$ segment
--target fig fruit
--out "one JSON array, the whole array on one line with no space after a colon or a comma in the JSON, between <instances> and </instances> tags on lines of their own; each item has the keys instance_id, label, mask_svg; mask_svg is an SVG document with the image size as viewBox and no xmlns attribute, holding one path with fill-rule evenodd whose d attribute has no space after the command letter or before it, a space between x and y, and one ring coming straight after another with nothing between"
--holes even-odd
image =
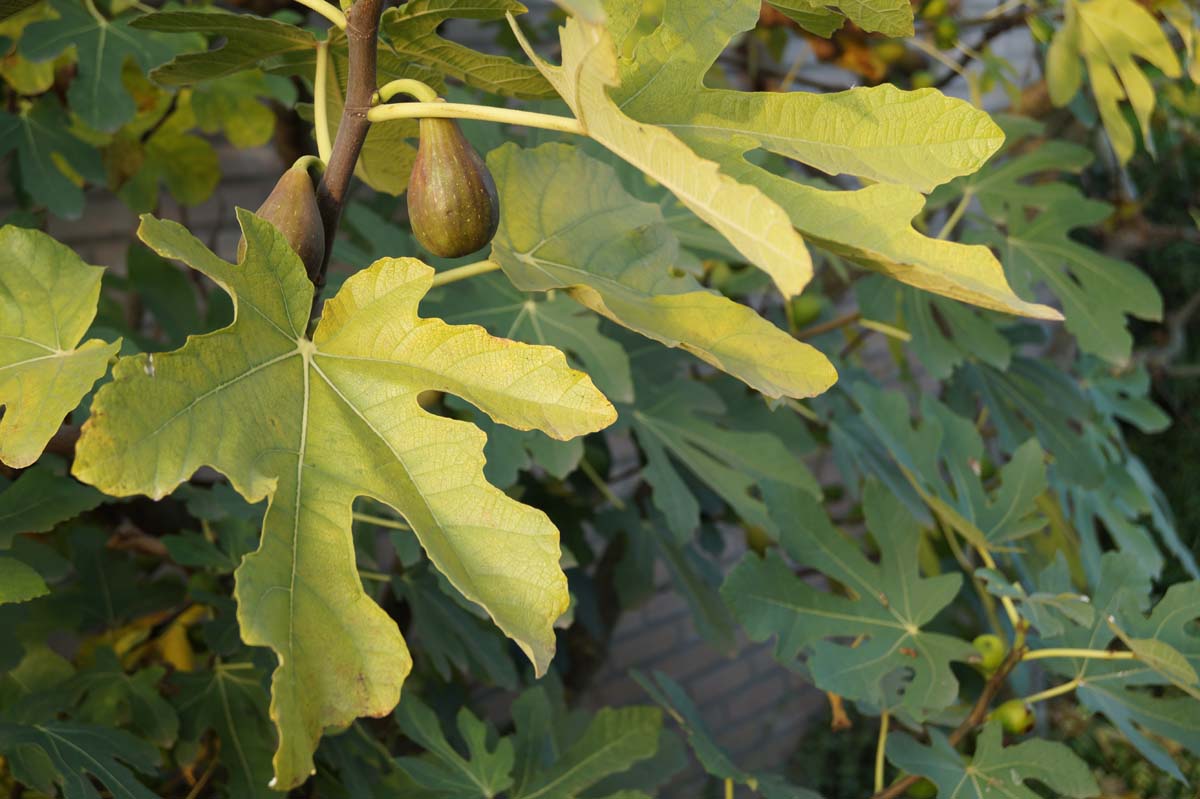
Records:
<instances>
[{"instance_id":1,"label":"fig fruit","mask_svg":"<svg viewBox=\"0 0 1200 799\"><path fill-rule=\"evenodd\" d=\"M907 789L907 795L913 799L932 799L937 796L938 792L936 785L926 778L923 777Z\"/></svg>"},{"instance_id":2,"label":"fig fruit","mask_svg":"<svg viewBox=\"0 0 1200 799\"><path fill-rule=\"evenodd\" d=\"M271 192L256 212L259 217L273 224L283 235L291 247L301 259L309 276L317 274L325 256L325 236L324 225L318 208L313 181L307 170L300 166L293 166L284 172ZM246 244L244 238L239 241L237 253L239 262L244 258Z\"/></svg>"},{"instance_id":3,"label":"fig fruit","mask_svg":"<svg viewBox=\"0 0 1200 799\"><path fill-rule=\"evenodd\" d=\"M973 640L972 645L980 655L980 659L977 665L984 674L989 676L994 673L1004 661L1006 653L1006 647L1001 638L992 634L985 634L977 637Z\"/></svg>"},{"instance_id":4,"label":"fig fruit","mask_svg":"<svg viewBox=\"0 0 1200 799\"><path fill-rule=\"evenodd\" d=\"M465 138L453 119L425 118L420 120L419 147L408 186L407 203L411 226L418 243L432 254L446 258L457 258L474 252L489 244L499 225L499 203L493 178L482 159Z\"/></svg>"},{"instance_id":5,"label":"fig fruit","mask_svg":"<svg viewBox=\"0 0 1200 799\"><path fill-rule=\"evenodd\" d=\"M990 718L999 719L1005 732L1014 735L1022 735L1030 731L1034 726L1035 718L1032 706L1019 699L1014 699L1001 704L990 714Z\"/></svg>"}]
</instances>

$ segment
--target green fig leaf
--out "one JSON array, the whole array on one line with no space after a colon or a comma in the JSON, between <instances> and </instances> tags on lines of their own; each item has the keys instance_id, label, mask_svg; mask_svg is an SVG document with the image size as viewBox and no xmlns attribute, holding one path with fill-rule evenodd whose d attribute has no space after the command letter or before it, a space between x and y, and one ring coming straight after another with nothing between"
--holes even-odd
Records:
<instances>
[{"instance_id":1,"label":"green fig leaf","mask_svg":"<svg viewBox=\"0 0 1200 799\"><path fill-rule=\"evenodd\" d=\"M65 169L92 183L105 183L105 172L98 150L69 133L70 119L67 111L52 97L39 99L15 113L0 110L0 156L15 150L22 186L34 201L43 205L53 214L66 218L77 218L84 208L84 193L76 178Z\"/></svg>"},{"instance_id":2,"label":"green fig leaf","mask_svg":"<svg viewBox=\"0 0 1200 799\"><path fill-rule=\"evenodd\" d=\"M769 0L771 5L807 28L815 18L821 22L816 32L820 33L829 24L823 21L829 16L841 27L842 15L864 31L881 33L892 38L913 36L913 6L906 0L876 0L870 3L863 0Z\"/></svg>"},{"instance_id":3,"label":"green fig leaf","mask_svg":"<svg viewBox=\"0 0 1200 799\"><path fill-rule=\"evenodd\" d=\"M515 0L410 0L401 6L384 11L380 32L398 56L405 60L417 62L446 76L491 93L525 99L541 99L556 96L554 90L537 69L504 56L482 53L438 35L438 28L449 19L468 19L486 21L503 20L506 14L518 15L527 12L526 7Z\"/></svg>"},{"instance_id":4,"label":"green fig leaf","mask_svg":"<svg viewBox=\"0 0 1200 799\"><path fill-rule=\"evenodd\" d=\"M412 661L395 622L366 596L358 576L351 538L351 509L356 496L369 496L390 506L408 520L433 563L466 598L481 605L530 658L539 674L545 671L554 649L553 623L567 608L566 580L560 568L557 530L543 513L509 498L483 480L483 434L469 424L427 414L415 400L423 390L442 390L468 400L502 423L567 439L603 428L616 417L610 403L555 350L493 338L476 326L454 327L416 315L417 304L432 284L433 269L413 259L383 259L354 275L326 305L312 341L304 336L314 292L299 259L274 227L241 209L238 213L248 251L237 267L218 259L180 225L144 216L139 236L161 256L182 260L216 281L235 301L236 321L215 333L192 338L180 351L121 359L112 381L99 392L76 452L75 475L111 494L165 496L204 464L223 472L248 502L270 497L259 550L243 560L235 575L239 622L245 642L274 649L280 660L273 678L271 713L281 736L275 759L275 785L292 788L310 776L313 751L324 728L391 711Z\"/></svg>"},{"instance_id":5,"label":"green fig leaf","mask_svg":"<svg viewBox=\"0 0 1200 799\"><path fill-rule=\"evenodd\" d=\"M938 797L949 799L1036 799L1043 795L1022 784L1028 780L1036 780L1049 788L1055 796L1082 799L1101 793L1088 765L1065 744L1041 740L1031 740L1007 747L1003 745L1000 721L993 721L984 727L978 738L974 755L965 761L939 730L930 730L930 745L922 745L906 733L893 733L887 738L886 755L893 764L910 773L926 777L938 787Z\"/></svg>"},{"instance_id":6,"label":"green fig leaf","mask_svg":"<svg viewBox=\"0 0 1200 799\"><path fill-rule=\"evenodd\" d=\"M52 797L60 791L64 799L93 799L97 794L89 776L99 781L111 796L123 799L156 799L156 795L139 782L131 769L151 775L159 764L158 749L120 729L79 723L53 721L42 724L25 725L0 722L0 755L6 756L12 774L18 781Z\"/></svg>"},{"instance_id":7,"label":"green fig leaf","mask_svg":"<svg viewBox=\"0 0 1200 799\"><path fill-rule=\"evenodd\" d=\"M0 421L0 462L19 469L34 463L66 417L107 370L109 361L120 349L120 340L111 344L95 338L80 344L96 312L103 268L85 264L72 250L40 231L5 225L0 231L0 405L6 409Z\"/></svg>"},{"instance_id":8,"label":"green fig leaf","mask_svg":"<svg viewBox=\"0 0 1200 799\"><path fill-rule=\"evenodd\" d=\"M818 688L878 707L898 707L920 720L943 710L958 699L958 683L951 668L951 661L966 662L975 652L969 642L924 628L956 598L962 583L958 572L924 579L919 573L917 551L922 532L898 499L874 483L869 483L863 500L869 528L882 553L878 564L869 561L853 541L832 525L820 503L801 491L788 494L789 505L778 504L782 549L796 562L815 568L849 588L849 598L817 589L798 576L779 554L771 550L764 559L748 553L729 575L721 591L751 639L759 642L777 636L776 657L791 666L800 654L807 653L806 664ZM901 697L894 696L898 682L906 683ZM846 643L860 636L857 647Z\"/></svg>"},{"instance_id":9,"label":"green fig leaf","mask_svg":"<svg viewBox=\"0 0 1200 799\"><path fill-rule=\"evenodd\" d=\"M283 22L241 13L235 14L218 11L193 11L175 10L152 13L138 17L131 24L134 28L172 34L201 34L222 39L223 45L217 49L179 55L169 62L152 70L150 75L153 80L166 86L180 86L225 76L257 67L264 62L282 55L316 48L316 40L312 32Z\"/></svg>"},{"instance_id":10,"label":"green fig leaf","mask_svg":"<svg viewBox=\"0 0 1200 799\"><path fill-rule=\"evenodd\" d=\"M133 29L126 18L107 20L79 0L52 0L51 4L58 15L57 19L35 22L26 28L20 40L21 55L37 63L55 58L68 48L74 47L77 53L77 76L72 80L67 96L71 109L88 127L105 132L113 132L135 115L135 102L123 85L121 74L125 61L132 58L145 72L172 58L176 52L175 47L154 35Z\"/></svg>"}]
</instances>

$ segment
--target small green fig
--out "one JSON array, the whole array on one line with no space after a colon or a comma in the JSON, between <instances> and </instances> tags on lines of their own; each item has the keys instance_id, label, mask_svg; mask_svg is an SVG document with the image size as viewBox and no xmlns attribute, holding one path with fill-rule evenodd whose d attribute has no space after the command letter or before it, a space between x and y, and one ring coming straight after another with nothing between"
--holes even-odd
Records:
<instances>
[{"instance_id":1,"label":"small green fig","mask_svg":"<svg viewBox=\"0 0 1200 799\"><path fill-rule=\"evenodd\" d=\"M980 655L980 659L977 665L984 674L989 676L994 673L1004 661L1006 653L1006 648L1002 639L994 634L985 634L977 637L973 640L972 645Z\"/></svg>"},{"instance_id":2,"label":"small green fig","mask_svg":"<svg viewBox=\"0 0 1200 799\"><path fill-rule=\"evenodd\" d=\"M456 122L451 119L425 118L420 120L420 143L408 186L407 199L410 222L417 241L432 254L446 258L457 258L474 252L489 244L499 225L499 203L494 181L483 160L464 137Z\"/></svg>"},{"instance_id":3,"label":"small green fig","mask_svg":"<svg viewBox=\"0 0 1200 799\"><path fill-rule=\"evenodd\" d=\"M803 327L811 324L817 320L824 308L824 303L821 298L810 293L791 298L791 312L793 324L797 327Z\"/></svg>"},{"instance_id":4,"label":"small green fig","mask_svg":"<svg viewBox=\"0 0 1200 799\"><path fill-rule=\"evenodd\" d=\"M922 778L907 789L907 796L913 799L932 799L937 796L938 792L936 785L926 778Z\"/></svg>"},{"instance_id":5,"label":"small green fig","mask_svg":"<svg viewBox=\"0 0 1200 799\"><path fill-rule=\"evenodd\" d=\"M293 166L284 172L271 192L256 212L259 217L271 223L279 230L302 261L308 274L313 275L318 272L325 255L325 230L317 204L313 182L307 170L300 166ZM238 261L242 260L245 254L246 244L242 238L238 245Z\"/></svg>"},{"instance_id":6,"label":"small green fig","mask_svg":"<svg viewBox=\"0 0 1200 799\"><path fill-rule=\"evenodd\" d=\"M1028 732L1034 727L1035 717L1032 706L1020 699L1014 699L1001 704L990 714L990 718L999 719L1005 732L1014 735L1022 735Z\"/></svg>"}]
</instances>

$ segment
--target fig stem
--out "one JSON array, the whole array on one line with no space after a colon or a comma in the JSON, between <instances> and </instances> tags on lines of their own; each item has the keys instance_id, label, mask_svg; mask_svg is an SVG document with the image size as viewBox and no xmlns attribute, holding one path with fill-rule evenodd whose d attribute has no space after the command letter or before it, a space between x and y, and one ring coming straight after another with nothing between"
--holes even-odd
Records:
<instances>
[{"instance_id":1,"label":"fig stem","mask_svg":"<svg viewBox=\"0 0 1200 799\"><path fill-rule=\"evenodd\" d=\"M885 758L886 744L890 723L890 714L886 709L881 712L875 758L874 781L874 791L877 793L883 790L885 774Z\"/></svg>"},{"instance_id":2,"label":"fig stem","mask_svg":"<svg viewBox=\"0 0 1200 799\"><path fill-rule=\"evenodd\" d=\"M1076 678L1067 682L1023 698L1021 701L1027 704L1032 704L1068 693L1074 690L1082 684L1082 680Z\"/></svg>"},{"instance_id":3,"label":"fig stem","mask_svg":"<svg viewBox=\"0 0 1200 799\"><path fill-rule=\"evenodd\" d=\"M323 173L326 165L324 161L317 156L309 154L301 156L294 162L291 168L296 169L302 169L312 174L312 170L315 169L318 176Z\"/></svg>"},{"instance_id":4,"label":"fig stem","mask_svg":"<svg viewBox=\"0 0 1200 799\"><path fill-rule=\"evenodd\" d=\"M374 123L405 119L435 118L470 119L539 128L580 135L587 135L583 125L574 118L511 109L469 104L438 102L418 102L375 106L367 112L367 119Z\"/></svg>"},{"instance_id":5,"label":"fig stem","mask_svg":"<svg viewBox=\"0 0 1200 799\"><path fill-rule=\"evenodd\" d=\"M296 0L297 3L306 7L324 17L339 29L345 29L347 24L346 16L336 7L325 0Z\"/></svg>"},{"instance_id":6,"label":"fig stem","mask_svg":"<svg viewBox=\"0 0 1200 799\"><path fill-rule=\"evenodd\" d=\"M330 157L332 146L329 128L327 91L329 58L328 51L328 39L317 43L316 60L316 68L314 82L314 130L319 156L322 161L327 163Z\"/></svg>"},{"instance_id":7,"label":"fig stem","mask_svg":"<svg viewBox=\"0 0 1200 799\"><path fill-rule=\"evenodd\" d=\"M433 279L432 286L437 287L491 272L501 269L499 264L490 260L482 260L477 262L447 270L436 274Z\"/></svg>"},{"instance_id":8,"label":"fig stem","mask_svg":"<svg viewBox=\"0 0 1200 799\"><path fill-rule=\"evenodd\" d=\"M1094 649L1045 648L1026 652L1022 660L1031 660L1051 658L1069 658L1115 660L1129 660L1138 659L1133 651L1113 651Z\"/></svg>"},{"instance_id":9,"label":"fig stem","mask_svg":"<svg viewBox=\"0 0 1200 799\"><path fill-rule=\"evenodd\" d=\"M391 80L378 89L373 96L371 104L376 105L389 102L398 94L406 94L421 102L438 102L438 94L431 86L419 80L407 78Z\"/></svg>"}]
</instances>

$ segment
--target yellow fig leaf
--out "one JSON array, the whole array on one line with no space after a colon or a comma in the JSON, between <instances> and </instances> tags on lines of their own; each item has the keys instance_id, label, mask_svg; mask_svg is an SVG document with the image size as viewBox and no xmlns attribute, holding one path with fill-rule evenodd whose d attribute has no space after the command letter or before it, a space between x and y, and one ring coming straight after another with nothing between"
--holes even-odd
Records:
<instances>
[{"instance_id":1,"label":"yellow fig leaf","mask_svg":"<svg viewBox=\"0 0 1200 799\"><path fill-rule=\"evenodd\" d=\"M42 232L13 226L0 228L0 408L5 408L0 423L0 462L19 469L34 463L65 418L106 371L109 359L117 353L121 342L108 343L96 338L79 345L96 313L103 268L85 264L73 251Z\"/></svg>"},{"instance_id":2,"label":"yellow fig leaf","mask_svg":"<svg viewBox=\"0 0 1200 799\"><path fill-rule=\"evenodd\" d=\"M1125 164L1137 149L1134 135L1121 110L1121 102L1128 100L1140 127L1147 150L1154 152L1149 130L1150 118L1155 106L1155 89L1138 63L1138 59L1151 63L1171 79L1182 75L1181 64L1160 24L1148 10L1133 0L1067 0L1064 25L1056 34L1047 57L1047 81L1052 101L1060 107L1070 102L1082 85L1080 59L1086 68L1101 119L1119 160Z\"/></svg>"},{"instance_id":3,"label":"yellow fig leaf","mask_svg":"<svg viewBox=\"0 0 1200 799\"><path fill-rule=\"evenodd\" d=\"M493 257L517 287L527 291L567 290L573 299L624 327L672 347L679 347L770 397L810 397L824 392L838 379L835 369L820 351L798 340L749 308L705 287L677 268L681 249L656 204L640 202L624 190L613 168L568 145L550 144L524 151L510 143L491 152L487 162L496 178L503 210L501 227L493 244Z\"/></svg>"},{"instance_id":4,"label":"yellow fig leaf","mask_svg":"<svg viewBox=\"0 0 1200 799\"><path fill-rule=\"evenodd\" d=\"M568 607L566 580L559 565L558 531L544 513L515 501L485 481L482 431L469 423L436 416L422 409L417 396L430 389L461 396L500 423L565 439L601 429L616 419L614 409L586 375L569 368L561 351L492 337L478 326L455 326L417 316L417 305L432 284L433 269L412 258L382 259L350 278L327 304L311 340L305 336L313 290L299 259L272 225L239 209L247 251L240 265L226 264L178 224L143 216L139 237L162 256L183 261L214 280L234 300L236 316L230 327L190 340L176 352L123 358L114 369L114 381L98 392L76 453L75 475L111 494L165 496L204 464L219 470L249 502L269 498L259 547L235 572L239 624L246 643L273 648L279 661L272 680L271 716L281 737L274 761L276 788L289 789L306 780L313 767L312 755L324 728L346 725L361 715L382 716L393 709L412 661L396 623L364 593L357 570L351 532L353 501L363 495L390 506L407 520L433 563L465 597L480 605L543 673L555 649L554 622Z\"/></svg>"},{"instance_id":5,"label":"yellow fig leaf","mask_svg":"<svg viewBox=\"0 0 1200 799\"><path fill-rule=\"evenodd\" d=\"M811 264L797 254L800 237L866 267L880 271L913 286L999 311L1045 318L1061 318L1053 309L1024 301L1012 291L996 258L986 248L930 239L911 226L925 202L921 192L978 169L1003 143L1003 133L984 111L931 89L907 92L888 85L829 94L744 92L704 87L704 76L731 40L756 25L760 9L758 0L724 0L711 4L666 0L661 25L638 42L631 58L619 59L610 31L603 26L572 17L561 30L562 66L550 66L524 47L575 114L589 136L667 187L701 218L720 232L750 261L769 273L784 294L793 294L811 278ZM872 185L857 191L824 190L771 172L750 156L759 149L804 163L831 175L856 175ZM632 0L609 0L609 16L619 18Z\"/></svg>"},{"instance_id":6,"label":"yellow fig leaf","mask_svg":"<svg viewBox=\"0 0 1200 799\"><path fill-rule=\"evenodd\" d=\"M559 68L539 59L514 23L513 28L527 54L583 124L588 135L672 191L691 210L726 237L750 261L769 274L785 297L798 294L812 277L812 258L785 211L758 189L722 174L718 164L697 154L670 130L642 123L626 115L611 99L607 90L618 85L620 77L615 46L608 31L599 24L589 24L572 17L562 30L563 62Z\"/></svg>"}]
</instances>

